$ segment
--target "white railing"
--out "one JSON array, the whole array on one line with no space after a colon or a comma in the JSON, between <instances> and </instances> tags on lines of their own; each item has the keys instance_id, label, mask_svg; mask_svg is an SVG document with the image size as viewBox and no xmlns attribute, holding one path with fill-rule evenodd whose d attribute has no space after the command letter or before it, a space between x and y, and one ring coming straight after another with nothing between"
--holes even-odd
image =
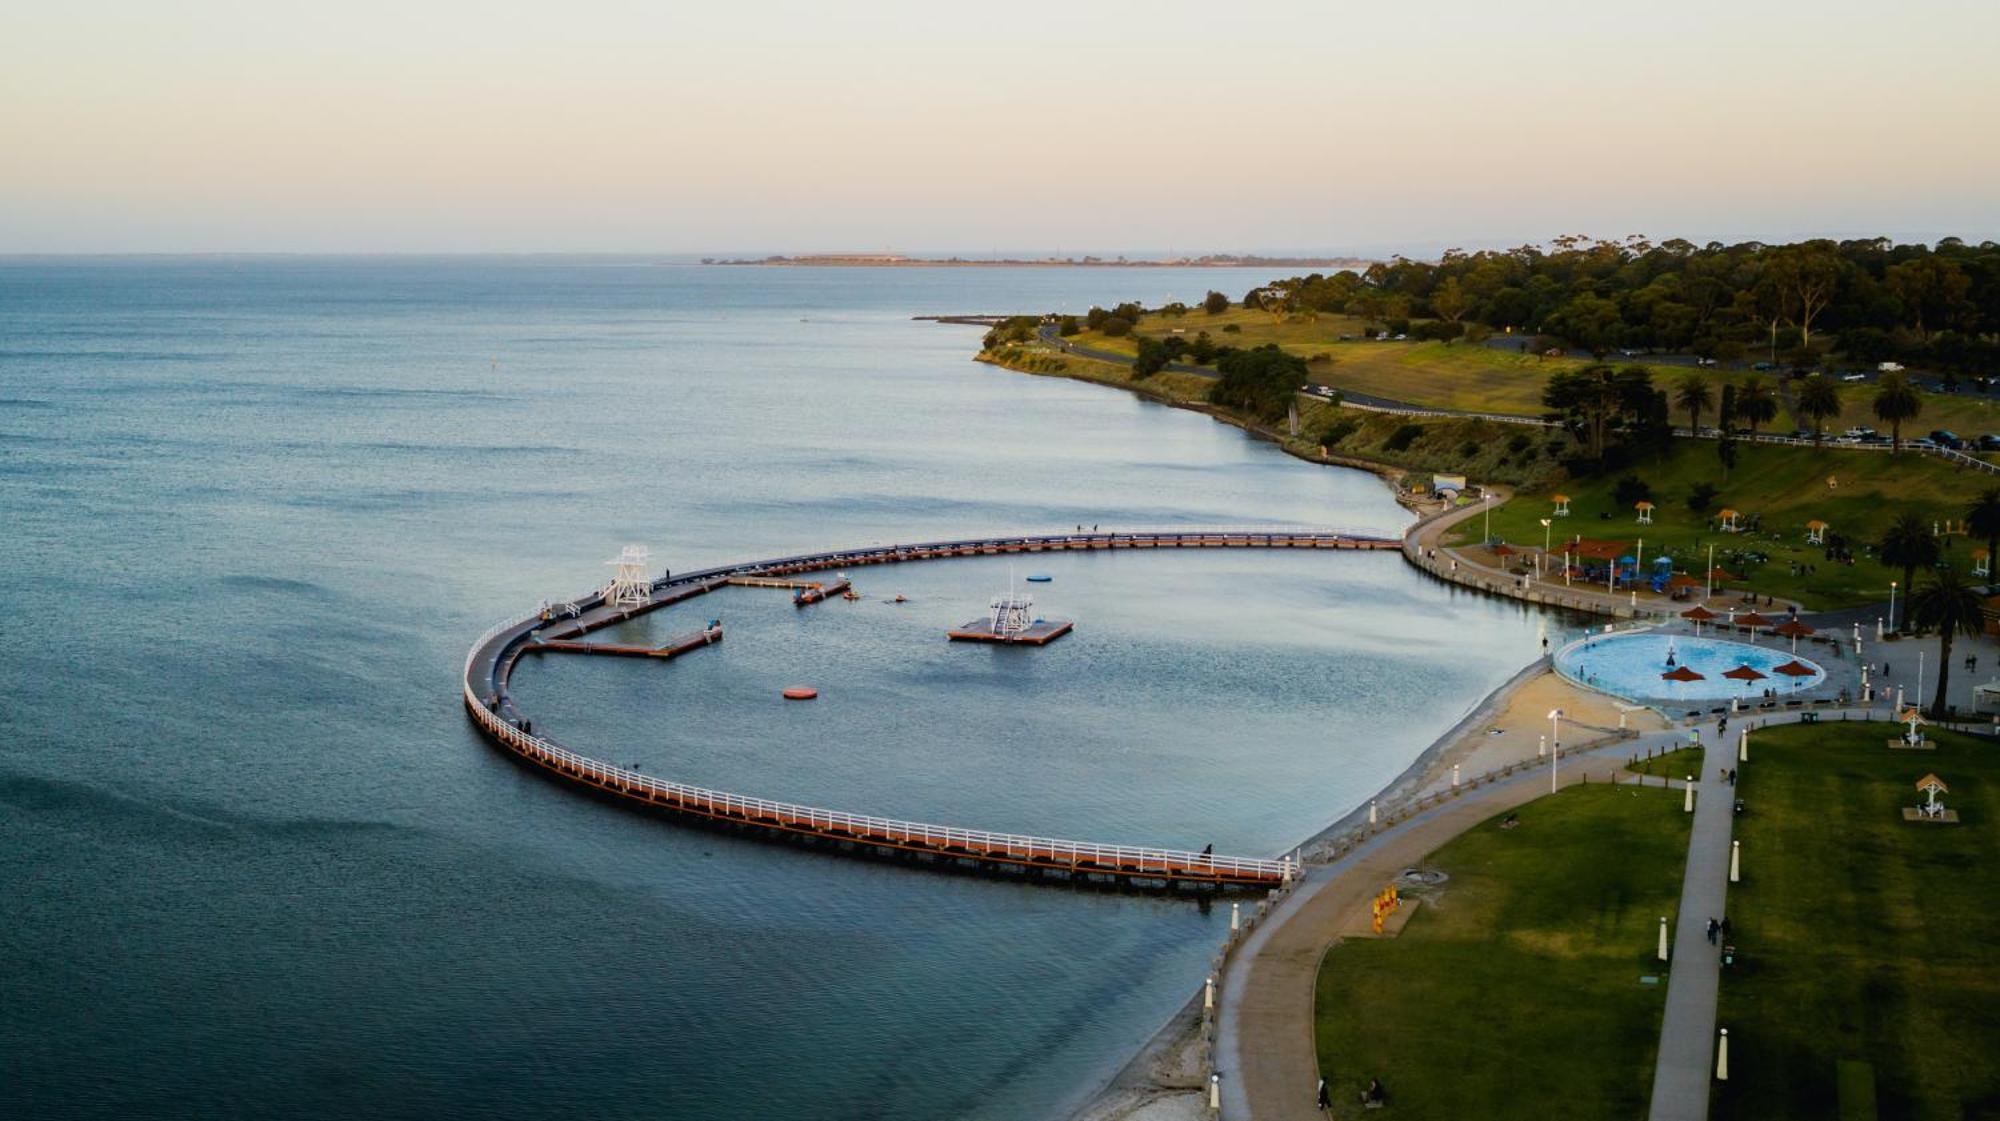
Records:
<instances>
[{"instance_id":1,"label":"white railing","mask_svg":"<svg viewBox=\"0 0 2000 1121\"><path fill-rule=\"evenodd\" d=\"M467 654L461 688L468 710L483 729L516 751L568 768L601 784L615 784L723 816L821 830L845 830L861 841L918 843L933 849L964 848L970 856L1035 860L1041 856L1073 870L1164 876L1212 876L1280 883L1297 875L1295 861L1232 857L1170 849L1114 845L967 829L851 813L762 799L662 780L585 756L516 727L490 710L473 689L472 669L480 654L503 632L528 620L516 620L491 627ZM496 660L506 651L495 649Z\"/></svg>"}]
</instances>

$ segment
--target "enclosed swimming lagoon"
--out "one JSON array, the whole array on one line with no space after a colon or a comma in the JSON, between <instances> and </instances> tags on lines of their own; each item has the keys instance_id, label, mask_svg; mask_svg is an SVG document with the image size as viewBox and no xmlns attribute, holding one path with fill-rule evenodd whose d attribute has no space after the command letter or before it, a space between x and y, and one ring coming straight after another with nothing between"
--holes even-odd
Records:
<instances>
[{"instance_id":1,"label":"enclosed swimming lagoon","mask_svg":"<svg viewBox=\"0 0 2000 1121\"><path fill-rule=\"evenodd\" d=\"M1782 697L1811 690L1826 681L1826 668L1781 646L1764 647L1742 642L1669 633L1647 632L1590 636L1563 647L1554 657L1555 670L1572 681L1635 701L1668 702L1762 698L1768 691Z\"/></svg>"}]
</instances>

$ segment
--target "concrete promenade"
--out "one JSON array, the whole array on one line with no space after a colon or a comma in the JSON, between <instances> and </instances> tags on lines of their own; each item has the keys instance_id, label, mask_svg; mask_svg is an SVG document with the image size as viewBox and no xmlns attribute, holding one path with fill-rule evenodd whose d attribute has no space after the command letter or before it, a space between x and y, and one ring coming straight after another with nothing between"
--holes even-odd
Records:
<instances>
[{"instance_id":1,"label":"concrete promenade","mask_svg":"<svg viewBox=\"0 0 2000 1121\"><path fill-rule=\"evenodd\" d=\"M1718 742L1714 723L1700 726L1706 752L1696 787L1696 804L1669 969L1667 991L1649 1115L1650 1121L1706 1121L1715 1049L1721 939L1710 944L1706 923L1726 916L1729 860L1733 826L1733 789L1724 778L1724 771L1737 766L1739 726L1732 724Z\"/></svg>"}]
</instances>

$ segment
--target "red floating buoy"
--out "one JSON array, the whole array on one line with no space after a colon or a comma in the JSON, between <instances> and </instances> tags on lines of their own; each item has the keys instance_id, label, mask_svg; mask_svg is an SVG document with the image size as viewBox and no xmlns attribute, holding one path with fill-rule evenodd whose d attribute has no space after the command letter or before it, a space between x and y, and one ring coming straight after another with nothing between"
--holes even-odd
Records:
<instances>
[{"instance_id":1,"label":"red floating buoy","mask_svg":"<svg viewBox=\"0 0 2000 1121\"><path fill-rule=\"evenodd\" d=\"M817 690L809 687L796 686L786 688L781 692L784 698L790 700L806 700L815 699L818 695Z\"/></svg>"}]
</instances>

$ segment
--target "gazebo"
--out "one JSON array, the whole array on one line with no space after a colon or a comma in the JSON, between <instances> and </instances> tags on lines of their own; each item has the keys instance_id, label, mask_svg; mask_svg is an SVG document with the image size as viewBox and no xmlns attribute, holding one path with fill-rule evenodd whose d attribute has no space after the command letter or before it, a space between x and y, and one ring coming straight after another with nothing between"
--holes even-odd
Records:
<instances>
[{"instance_id":1,"label":"gazebo","mask_svg":"<svg viewBox=\"0 0 2000 1121\"><path fill-rule=\"evenodd\" d=\"M1567 517L1570 513L1569 505L1570 497L1564 494L1557 493L1550 497L1554 504L1553 517Z\"/></svg>"},{"instance_id":2,"label":"gazebo","mask_svg":"<svg viewBox=\"0 0 2000 1121\"><path fill-rule=\"evenodd\" d=\"M1640 500L1634 507L1637 512L1637 523L1643 525L1652 524L1655 504L1650 501Z\"/></svg>"},{"instance_id":3,"label":"gazebo","mask_svg":"<svg viewBox=\"0 0 2000 1121\"><path fill-rule=\"evenodd\" d=\"M1958 819L1956 812L1948 810L1939 800L1938 795L1949 792L1946 784L1933 773L1928 773L1916 782L1915 787L1925 798L1925 802L1917 807L1906 808L1903 812L1905 820L1944 823L1956 823Z\"/></svg>"},{"instance_id":4,"label":"gazebo","mask_svg":"<svg viewBox=\"0 0 2000 1121\"><path fill-rule=\"evenodd\" d=\"M1982 547L1974 550L1972 554L1975 563L1971 573L1975 576L1988 577L1991 573L1990 554L1988 549Z\"/></svg>"},{"instance_id":5,"label":"gazebo","mask_svg":"<svg viewBox=\"0 0 2000 1121\"><path fill-rule=\"evenodd\" d=\"M1741 516L1739 511L1732 508L1724 508L1719 512L1718 517L1720 524L1718 528L1722 532L1733 533L1741 531L1737 519Z\"/></svg>"},{"instance_id":6,"label":"gazebo","mask_svg":"<svg viewBox=\"0 0 2000 1121\"><path fill-rule=\"evenodd\" d=\"M1829 527L1828 523L1822 520L1813 520L1808 522L1806 527L1807 531L1806 540L1807 544L1819 545L1824 544L1825 534Z\"/></svg>"}]
</instances>

